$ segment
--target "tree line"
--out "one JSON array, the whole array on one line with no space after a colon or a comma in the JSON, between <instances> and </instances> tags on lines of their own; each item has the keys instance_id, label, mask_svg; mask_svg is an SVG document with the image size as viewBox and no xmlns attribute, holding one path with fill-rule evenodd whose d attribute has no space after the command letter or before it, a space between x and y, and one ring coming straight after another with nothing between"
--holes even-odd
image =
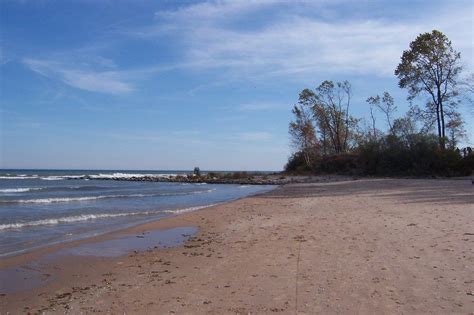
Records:
<instances>
[{"instance_id":1,"label":"tree line","mask_svg":"<svg viewBox=\"0 0 474 315\"><path fill-rule=\"evenodd\" d=\"M461 102L472 102L474 76L472 74L465 79L461 77L462 70L460 53L455 51L450 40L440 31L435 30L419 35L402 54L400 62L394 72L398 80L399 87L408 90L409 111L400 117L396 117L398 109L392 96L387 92L369 97L367 101L369 120L354 117L350 113L351 107L352 87L348 81L336 82L326 80L314 89L305 89L300 92L298 103L291 109L295 119L289 123L289 134L294 152L284 169L290 172L340 172L361 173L369 175L469 175L473 172L474 158L471 148L458 148L459 143L467 137L462 116L458 109ZM382 131L377 128L377 111L383 118L388 130Z\"/></svg>"}]
</instances>

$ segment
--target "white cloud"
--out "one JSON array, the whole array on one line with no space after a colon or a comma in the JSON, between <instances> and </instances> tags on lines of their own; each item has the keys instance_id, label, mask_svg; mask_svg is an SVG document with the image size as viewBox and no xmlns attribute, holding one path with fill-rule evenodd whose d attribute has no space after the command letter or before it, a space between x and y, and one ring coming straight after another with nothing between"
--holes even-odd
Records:
<instances>
[{"instance_id":1,"label":"white cloud","mask_svg":"<svg viewBox=\"0 0 474 315\"><path fill-rule=\"evenodd\" d=\"M303 5L308 6L314 9L322 7L324 5L334 5L343 2L350 2L350 0L209 0L186 6L180 8L175 10L161 11L156 12L155 15L158 18L193 20L214 19L224 20L239 15L250 13L257 10L264 9L274 6L283 6L289 9Z\"/></svg>"},{"instance_id":2,"label":"white cloud","mask_svg":"<svg viewBox=\"0 0 474 315\"><path fill-rule=\"evenodd\" d=\"M196 29L193 35L194 39L187 54L195 67L226 67L258 72L267 71L276 74L292 74L296 73L321 71L325 72L391 73L403 47L391 42L404 43L409 39L404 40L400 37L408 37L409 27L399 26L387 26L377 22L368 22L331 25L326 23L309 20L295 19L254 32L249 33L239 31L210 28Z\"/></svg>"},{"instance_id":3,"label":"white cloud","mask_svg":"<svg viewBox=\"0 0 474 315\"><path fill-rule=\"evenodd\" d=\"M432 7L428 13L420 12L418 19L405 19L394 16L389 19L377 19L369 14L362 16L333 17L328 11L340 9L337 5L343 3L346 11L355 3L349 0L321 1L302 0L289 1L281 0L217 0L182 6L175 10L157 12L155 22L145 27L133 28L128 27L120 32L115 29L114 36L119 35L117 42L127 42L128 36L154 41L161 40L163 35L174 38L171 49L179 61L144 65L140 67L120 70L113 60L91 55L90 62L77 62L77 56L56 59L53 55L46 59L25 59L24 63L34 71L80 89L91 91L117 94L131 92L139 81L160 73L170 71L196 71L218 69L225 80L217 79L217 85L234 78L257 81L274 77L286 79L313 78L317 75L356 75L361 74L391 77L402 52L419 33L429 31L435 28L445 32L453 41L455 48L461 51L467 68L473 68L474 60L472 38L473 34L472 25L472 9L459 6L445 7L439 6L435 20ZM263 110L270 106L263 104L248 104L240 108L244 111ZM190 91L191 94L209 85L204 84ZM250 21L259 21L250 27L244 23ZM108 45L99 45L99 49L107 49Z\"/></svg>"},{"instance_id":4,"label":"white cloud","mask_svg":"<svg viewBox=\"0 0 474 315\"><path fill-rule=\"evenodd\" d=\"M76 88L89 91L116 94L126 93L133 91L133 87L130 83L126 82L123 73L116 71L102 71L87 69L80 69L57 61L33 59L24 59L23 63L33 71L49 78L59 80L66 84Z\"/></svg>"},{"instance_id":5,"label":"white cloud","mask_svg":"<svg viewBox=\"0 0 474 315\"><path fill-rule=\"evenodd\" d=\"M402 52L419 33L439 29L444 32L453 40L455 47L464 53L467 65L472 67L472 29L465 25L472 25L472 10L456 8L439 8L440 11L433 20L433 10L427 13L420 12L418 19L386 19L366 18L326 19L306 14L302 8L313 9L317 7L323 9L335 4L328 1L298 1L301 10L294 10L297 6L293 2L273 0L267 1L210 1L183 7L177 10L157 13L157 24L139 32L145 37L154 37L170 31L183 45L184 62L181 66L200 69L217 68L225 68L241 76L304 75L318 73L355 74L366 74L384 76L392 76ZM263 16L265 21L250 29L236 22L240 18L251 18L259 19ZM261 12L276 7L280 10L274 10L267 16Z\"/></svg>"}]
</instances>

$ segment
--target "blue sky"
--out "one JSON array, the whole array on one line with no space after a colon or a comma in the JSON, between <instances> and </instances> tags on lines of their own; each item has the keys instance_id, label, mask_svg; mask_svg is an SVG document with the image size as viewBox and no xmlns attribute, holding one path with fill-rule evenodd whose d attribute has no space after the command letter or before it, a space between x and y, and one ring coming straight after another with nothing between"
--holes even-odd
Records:
<instances>
[{"instance_id":1,"label":"blue sky","mask_svg":"<svg viewBox=\"0 0 474 315\"><path fill-rule=\"evenodd\" d=\"M162 1L14 1L2 0L0 6L0 168L179 169L192 169L195 165L205 169L239 170L281 170L291 151L287 132L292 106L297 102L298 92L304 88L313 88L323 80L349 80L353 87L352 115L363 117L367 115L366 97L388 90L394 96L401 116L407 108L406 92L398 88L393 72L403 51L419 33L439 29L451 39L456 50L461 52L466 74L473 71L473 28L474 6L472 1L390 1L306 0ZM472 145L474 133L473 124L467 126ZM472 121L472 115L463 107L465 121ZM384 128L381 116L379 128Z\"/></svg>"}]
</instances>

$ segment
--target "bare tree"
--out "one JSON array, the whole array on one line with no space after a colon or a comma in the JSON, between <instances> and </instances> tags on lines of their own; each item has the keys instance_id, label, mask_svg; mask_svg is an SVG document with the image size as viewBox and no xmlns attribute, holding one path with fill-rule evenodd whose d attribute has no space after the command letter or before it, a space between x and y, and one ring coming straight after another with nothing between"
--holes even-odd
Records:
<instances>
[{"instance_id":1,"label":"bare tree","mask_svg":"<svg viewBox=\"0 0 474 315\"><path fill-rule=\"evenodd\" d=\"M447 140L448 147L451 149L456 149L456 148L460 141L466 138L467 136L466 131L464 127L464 122L461 117L462 116L458 114L449 118L451 119L447 122L446 127L448 135Z\"/></svg>"},{"instance_id":2,"label":"bare tree","mask_svg":"<svg viewBox=\"0 0 474 315\"><path fill-rule=\"evenodd\" d=\"M393 134L393 114L396 112L397 108L394 103L394 99L388 92L384 92L382 98L378 95L369 97L366 101L371 105L371 115L373 115L372 111L372 107L376 107L378 109L384 114L387 125L388 125L390 134Z\"/></svg>"},{"instance_id":3,"label":"bare tree","mask_svg":"<svg viewBox=\"0 0 474 315\"><path fill-rule=\"evenodd\" d=\"M374 105L369 102L370 114L372 126L371 127L372 133L371 135L369 131L369 135L372 140L377 140L378 136L376 126L376 120L374 112Z\"/></svg>"},{"instance_id":4,"label":"bare tree","mask_svg":"<svg viewBox=\"0 0 474 315\"><path fill-rule=\"evenodd\" d=\"M354 127L356 120L349 115L349 111L352 93L351 92L351 84L347 81L335 83L331 81L324 81L314 91L307 89L303 90L300 94L300 104L311 108L320 134L326 139L327 138L331 146L331 151L337 154L347 152L349 148L349 143L352 126Z\"/></svg>"},{"instance_id":5,"label":"bare tree","mask_svg":"<svg viewBox=\"0 0 474 315\"><path fill-rule=\"evenodd\" d=\"M292 111L295 117L294 121L290 122L289 127L289 132L292 146L294 147L296 151L301 152L305 160L307 167L311 167L313 159L317 152L318 147L318 143L314 126L312 120L312 116L310 111L306 108L301 105L295 105Z\"/></svg>"}]
</instances>

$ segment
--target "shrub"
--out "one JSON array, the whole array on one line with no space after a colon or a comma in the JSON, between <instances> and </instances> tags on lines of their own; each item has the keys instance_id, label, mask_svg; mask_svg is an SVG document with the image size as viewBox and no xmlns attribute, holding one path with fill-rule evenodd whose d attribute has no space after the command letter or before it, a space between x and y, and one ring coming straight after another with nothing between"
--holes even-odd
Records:
<instances>
[{"instance_id":1,"label":"shrub","mask_svg":"<svg viewBox=\"0 0 474 315\"><path fill-rule=\"evenodd\" d=\"M284 168L285 172L296 174L302 174L311 172L312 170L310 167L309 169L301 152L297 152L293 154L292 154L289 159Z\"/></svg>"},{"instance_id":2,"label":"shrub","mask_svg":"<svg viewBox=\"0 0 474 315\"><path fill-rule=\"evenodd\" d=\"M352 154L347 153L335 155L325 156L318 160L314 168L317 173L342 174L351 174L356 172L357 168L357 154Z\"/></svg>"},{"instance_id":3,"label":"shrub","mask_svg":"<svg viewBox=\"0 0 474 315\"><path fill-rule=\"evenodd\" d=\"M430 135L424 135L416 134L407 139L402 139L395 136L387 136L378 141L374 141L362 144L358 147L358 165L362 173L367 175L410 176L425 176L429 175L452 176L456 176L469 175L472 171L472 165L456 151L448 149L442 151L438 145L437 138Z\"/></svg>"},{"instance_id":4,"label":"shrub","mask_svg":"<svg viewBox=\"0 0 474 315\"><path fill-rule=\"evenodd\" d=\"M443 150L439 148L437 137L430 135L412 134L403 138L392 135L386 136L376 141L374 140L361 143L353 153L324 156L315 160L311 168L307 167L301 153L296 153L291 156L285 167L286 172L301 174L307 173L318 174L324 173L335 174L352 174L390 176L464 176L472 174L474 167L474 154L463 157L458 150L447 149Z\"/></svg>"}]
</instances>

